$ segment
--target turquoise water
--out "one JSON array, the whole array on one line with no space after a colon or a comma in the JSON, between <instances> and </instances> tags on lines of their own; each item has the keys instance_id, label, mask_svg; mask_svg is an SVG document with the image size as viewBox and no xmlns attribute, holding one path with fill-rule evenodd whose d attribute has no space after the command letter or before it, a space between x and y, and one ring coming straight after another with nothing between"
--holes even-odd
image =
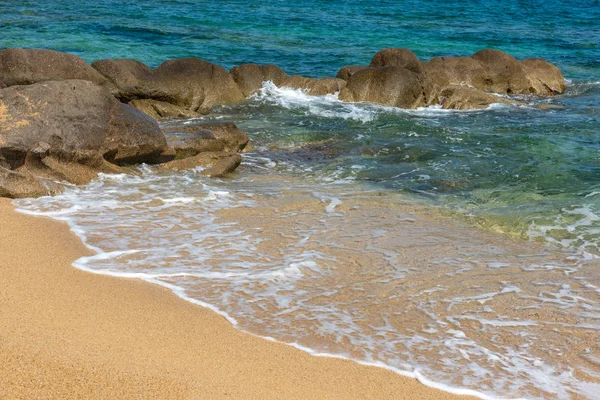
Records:
<instances>
[{"instance_id":1,"label":"turquoise water","mask_svg":"<svg viewBox=\"0 0 600 400\"><path fill-rule=\"evenodd\" d=\"M424 60L437 55L468 55L488 46L507 51L518 58L543 57L559 66L572 83L564 96L537 102L557 106L553 110L505 109L464 115L410 116L380 112L369 121L314 115L302 108L267 110L287 128L285 133L277 126L262 123L264 110L244 107L233 110L236 120L253 135L256 142L269 146L291 140L296 144L322 139L335 140L335 168L346 174L356 174L350 166L358 161L364 168L355 178L379 183L391 189L420 194L437 203L448 205L482 224L523 236L535 220L544 227L544 234L594 252L598 244L579 227L576 232L564 232L573 218L565 218L564 209L598 210L600 185L600 23L600 2L586 1L571 4L555 1L455 2L412 1L368 2L310 1L294 4L284 1L261 3L241 1L148 1L129 4L118 1L100 1L89 7L75 1L59 2L0 2L1 47L39 47L75 53L90 62L104 58L135 58L154 67L166 59L196 56L230 68L245 62L276 63L288 72L317 77L334 74L344 64L366 64L377 50L387 47L408 47ZM299 127L298 119L311 121ZM321 168L332 168L329 162Z\"/></svg>"},{"instance_id":2,"label":"turquoise water","mask_svg":"<svg viewBox=\"0 0 600 400\"><path fill-rule=\"evenodd\" d=\"M205 301L238 321L240 328L319 351L338 354L404 371L421 371L427 379L457 388L468 388L499 397L570 398L574 392L585 398L600 398L600 347L560 342L560 338L576 337L599 343L600 288L600 107L600 1L583 1L573 5L558 1L450 2L416 1L367 2L321 1L256 3L244 1L148 1L132 3L103 0L89 6L73 1L52 2L40 1L0 2L0 47L46 48L74 53L90 62L104 58L134 58L155 67L168 58L199 57L229 68L246 62L275 63L291 74L332 77L343 64L367 64L376 51L388 47L409 47L423 60L439 55L469 55L485 47L499 48L519 58L542 57L559 66L570 84L564 94L553 98L523 98L527 107L495 106L483 111L451 112L436 109L400 110L365 104L343 104L334 96L316 97L266 84L262 91L241 105L216 107L206 120L231 120L247 131L254 145L234 181L210 182L186 174L169 178L144 169L143 178L105 178L85 188L69 190L60 198L18 203L26 210L65 219L103 256L80 264L117 275L154 265L139 277L146 278L157 269L184 268L162 282L198 301ZM327 205L331 226L316 217L312 227L300 219L296 228L280 225L281 235L303 243L320 233L348 230L350 237L358 226L370 227L365 232L379 232L376 220L358 219L354 226L335 220L337 201L369 209L357 200L362 190L398 194L419 204L437 207L456 220L516 239L520 245L507 245L478 256L476 239L464 239L469 252L450 262L439 255L430 274L408 284L409 269L398 272L396 292L415 286L431 296L429 303L405 298L398 308L410 304L454 328L442 334L424 322L405 331L391 319L397 334L379 345L363 326L336 325L335 315L354 315L342 307L324 312L324 305L309 307L314 298L301 283L271 282L260 290L252 279L223 282L214 271L201 276L210 283L176 280L222 252L234 270L215 262L217 272L237 277L241 266L268 270L278 263L275 255L259 251L255 259L233 259L227 251L255 252L269 235L257 238L246 232L238 248L221 249L205 237L192 250L185 241L208 226L213 237L234 237L241 234L210 214L231 207L283 207L272 198L285 198L290 192L307 193ZM283 332L288 320L272 319L240 305L250 297L264 300L265 311L277 290L287 290L273 307L280 313L292 300L307 306L298 313L322 324L302 337L304 320L291 332ZM327 238L321 238L318 256L290 244L283 271L309 269L306 279L329 267ZM482 309L467 309L458 317L441 306L451 300L435 297L441 287L455 294L451 304L476 299ZM348 349L313 339L328 329L347 334ZM521 256L529 240L546 245L551 255L530 262L532 255ZM437 342L457 340L456 328L478 345L460 349ZM167 215L159 228L149 231L144 217L160 210ZM282 174L288 187L263 184L261 174ZM517 307L510 311L488 300L509 293ZM468 315L470 319L488 315L479 329L455 322ZM490 351L507 362L502 369L488 363L484 356ZM388 279L385 268L375 274L369 290L381 292L377 282ZM145 258L128 250L156 246L161 250ZM518 349L499 342L509 335L520 336ZM446 271L448 281L435 281L435 267L446 272L445 266L458 268ZM116 225L123 235L119 242L106 238ZM565 256L580 263L576 268L555 260ZM516 269L496 279L497 269L510 265ZM147 195L166 199L143 208ZM330 289L325 278L308 286ZM221 288L226 295L199 289L203 286ZM436 360L438 345L451 358ZM556 349L575 358L552 358ZM173 243L188 253L171 255ZM385 266L391 256L383 252L377 256ZM467 354L472 362L460 365L461 354ZM182 229L181 237L172 237L174 225ZM461 278L474 284L462 292ZM424 229L413 234L426 237L432 230ZM406 321L420 321L418 312ZM394 227L382 223L390 236ZM188 221L192 212L198 220L193 224ZM534 317L523 310L540 310ZM208 198L199 206L194 198ZM378 240L378 233L363 240ZM404 353L409 343L415 352ZM430 234L441 242L443 234ZM432 286L419 286L429 278Z\"/></svg>"}]
</instances>

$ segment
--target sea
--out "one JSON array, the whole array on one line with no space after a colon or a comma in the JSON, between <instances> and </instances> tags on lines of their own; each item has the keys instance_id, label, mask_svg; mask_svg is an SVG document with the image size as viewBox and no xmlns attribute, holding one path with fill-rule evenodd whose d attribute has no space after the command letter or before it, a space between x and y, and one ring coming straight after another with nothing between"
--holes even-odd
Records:
<instances>
[{"instance_id":1,"label":"sea","mask_svg":"<svg viewBox=\"0 0 600 400\"><path fill-rule=\"evenodd\" d=\"M197 57L230 68L245 63L276 64L290 74L314 77L334 76L343 65L366 65L377 51L390 47L409 48L423 61L439 55L466 56L486 47L504 50L519 59L541 57L560 67L568 83L565 93L551 98L522 97L523 106L495 105L479 111L447 111L434 107L406 110L364 103L343 103L334 95L317 96L265 82L262 89L240 105L215 107L210 114L197 119L160 121L165 128L230 120L247 132L252 142L238 171L229 178L210 179L195 171L165 172L144 164L131 175L103 175L86 186L68 186L62 195L14 201L19 211L64 220L95 254L75 261L74 266L95 273L141 279L170 288L176 295L219 313L242 331L291 345L316 355L348 358L364 364L386 368L451 393L474 395L484 399L600 399L600 1L565 2L556 0L390 1L308 0L302 1L100 0L94 1L0 1L0 47L44 48L77 54L89 62L106 58L134 58L154 68L167 59Z\"/></svg>"}]
</instances>

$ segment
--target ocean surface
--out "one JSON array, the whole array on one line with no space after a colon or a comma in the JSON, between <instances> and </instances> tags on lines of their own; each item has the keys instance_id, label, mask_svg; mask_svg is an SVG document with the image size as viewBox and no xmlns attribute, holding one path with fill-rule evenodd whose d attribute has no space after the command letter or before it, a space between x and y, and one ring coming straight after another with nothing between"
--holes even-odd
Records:
<instances>
[{"instance_id":1,"label":"ocean surface","mask_svg":"<svg viewBox=\"0 0 600 400\"><path fill-rule=\"evenodd\" d=\"M242 105L216 107L209 116L194 120L161 122L169 128L202 122L232 121L248 133L253 144L237 173L229 179L208 179L192 171L167 174L145 165L134 176L102 175L88 186L70 187L60 196L15 201L21 211L65 220L97 255L78 260L75 266L98 273L141 278L170 288L180 296L219 312L240 329L310 351L388 368L445 390L488 398L600 399L600 1L475 1L467 2L391 1L217 2L174 0L131 2L99 0L92 5L70 1L0 1L0 47L45 48L77 54L89 62L105 58L133 58L155 67L168 58L198 57L229 68L247 62L277 64L288 73L315 77L334 76L343 64L367 64L378 50L388 47L410 48L423 60L440 55L470 55L483 48L497 48L520 58L542 57L559 66L569 83L565 94L550 98L522 98L527 106L494 106L482 111L407 110L338 101L336 95L316 97L268 83Z\"/></svg>"}]
</instances>

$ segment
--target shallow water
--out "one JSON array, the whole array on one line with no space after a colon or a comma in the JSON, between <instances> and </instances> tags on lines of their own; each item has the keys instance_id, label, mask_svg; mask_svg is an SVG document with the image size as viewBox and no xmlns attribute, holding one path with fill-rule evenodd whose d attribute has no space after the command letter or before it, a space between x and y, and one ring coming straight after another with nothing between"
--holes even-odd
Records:
<instances>
[{"instance_id":1,"label":"shallow water","mask_svg":"<svg viewBox=\"0 0 600 400\"><path fill-rule=\"evenodd\" d=\"M72 52L90 61L103 58L133 57L154 67L166 59L195 56L230 67L246 62L275 63L289 72L314 76L334 75L343 64L366 64L377 50L387 47L409 47L423 60L438 55L468 55L484 47L497 47L520 58L543 57L559 65L570 83L565 94L552 98L522 98L527 106L495 106L483 111L451 112L433 108L409 110L339 102L336 96L313 97L266 83L262 91L241 105L215 108L210 116L196 120L163 122L167 127L213 121L233 121L250 135L254 147L232 180L209 180L189 171L167 175L144 166L138 176L105 176L85 187L71 188L58 197L15 202L24 211L64 219L99 255L79 260L76 266L100 273L140 277L169 287L178 294L223 313L241 329L289 343L309 351L339 355L391 368L452 391L476 390L480 396L543 398L600 398L600 25L600 5L596 0L568 4L556 1L443 3L427 1L361 2L320 1L251 3L243 1L210 2L177 0L130 3L102 0L89 7L71 0L60 2L0 2L1 47L39 47Z\"/></svg>"}]
</instances>

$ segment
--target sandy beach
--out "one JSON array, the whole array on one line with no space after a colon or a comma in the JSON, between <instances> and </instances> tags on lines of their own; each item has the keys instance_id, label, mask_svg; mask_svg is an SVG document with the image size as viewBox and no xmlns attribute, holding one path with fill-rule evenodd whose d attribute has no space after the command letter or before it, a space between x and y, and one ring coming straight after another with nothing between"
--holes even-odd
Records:
<instances>
[{"instance_id":1,"label":"sandy beach","mask_svg":"<svg viewBox=\"0 0 600 400\"><path fill-rule=\"evenodd\" d=\"M383 369L363 366L346 360L315 357L291 347L271 342L237 331L221 316L180 299L166 289L141 281L95 275L75 269L70 265L76 258L90 253L65 224L48 219L31 217L15 212L9 200L0 198L0 274L2 281L0 292L0 399L140 398L181 399L253 398L268 399L306 398L325 399L445 399L455 397Z\"/></svg>"}]
</instances>

